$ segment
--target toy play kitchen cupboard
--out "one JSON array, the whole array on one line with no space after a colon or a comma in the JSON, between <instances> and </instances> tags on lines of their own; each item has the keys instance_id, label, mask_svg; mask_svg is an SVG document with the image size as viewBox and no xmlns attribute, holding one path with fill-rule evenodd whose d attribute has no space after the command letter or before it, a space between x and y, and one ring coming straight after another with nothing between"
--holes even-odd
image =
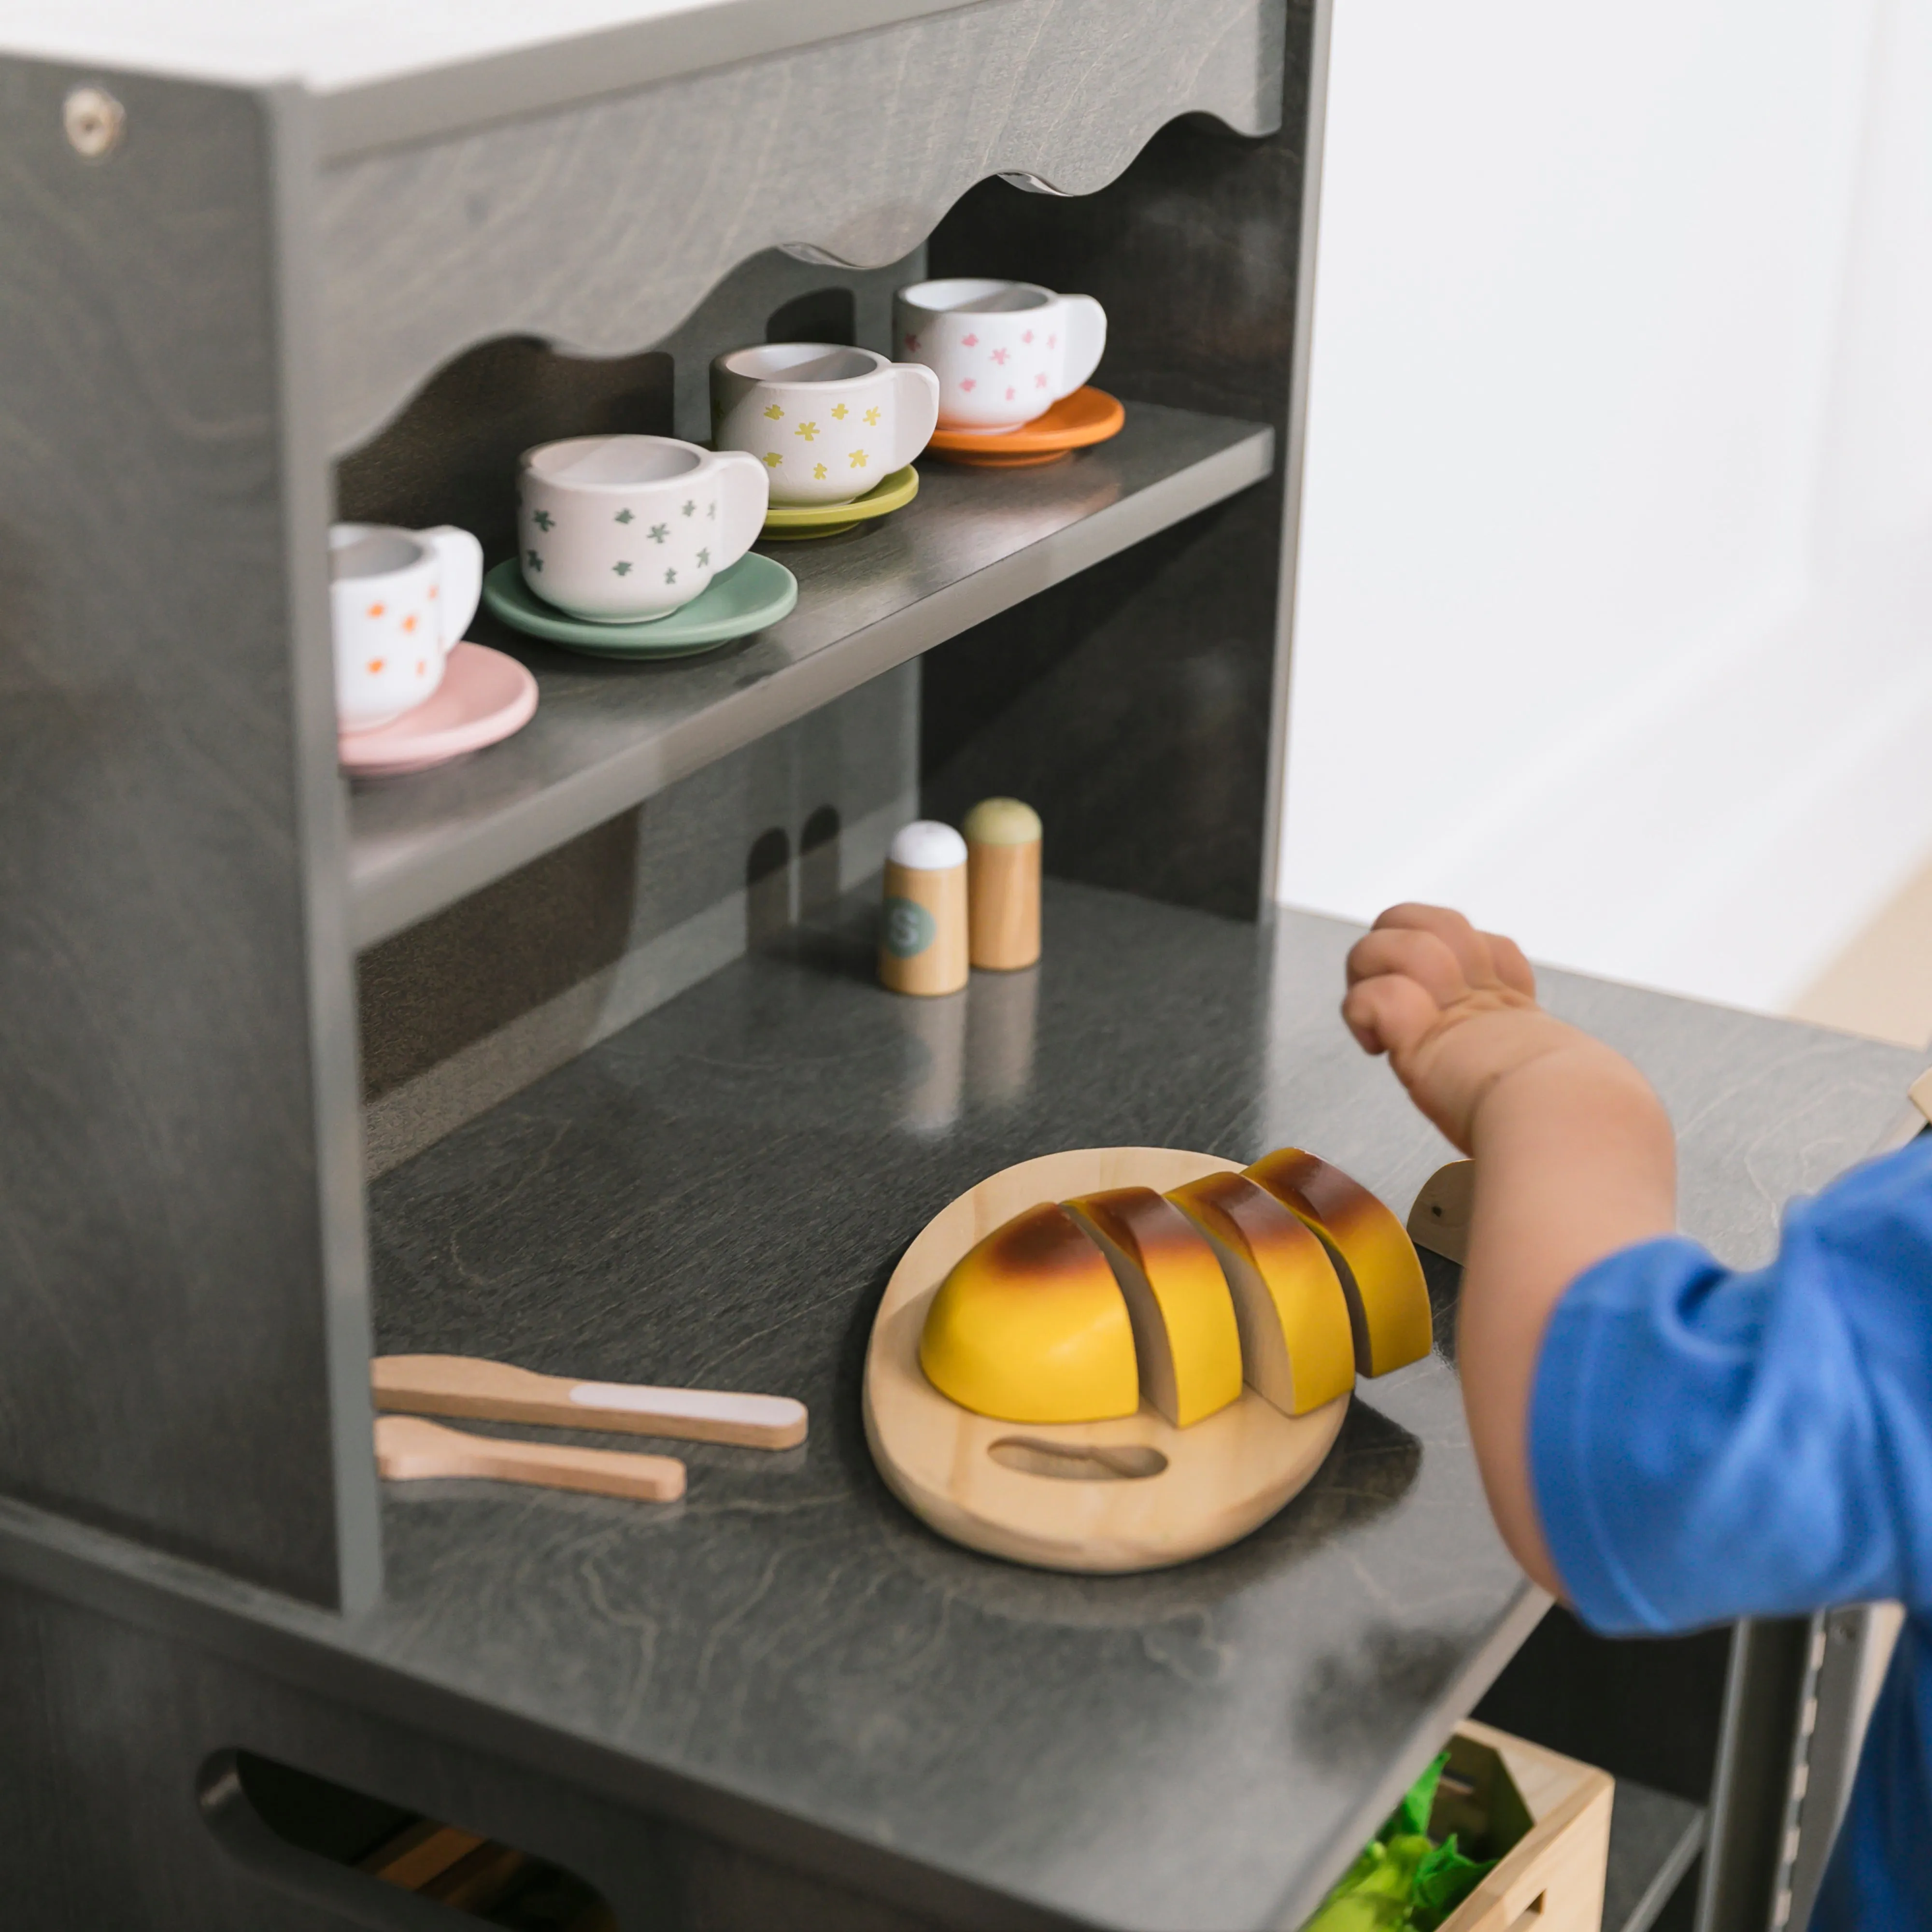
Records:
<instances>
[{"instance_id":1,"label":"toy play kitchen cupboard","mask_svg":"<svg viewBox=\"0 0 1932 1932\"><path fill-rule=\"evenodd\" d=\"M1823 1839L1834 1694L1857 1628L1777 1625L1615 1649L1543 1610L1488 1530L1444 1353L1364 1394L1321 1476L1274 1524L1220 1557L1138 1578L1052 1576L943 1544L898 1509L867 1463L856 1396L866 1323L898 1251L948 1198L1023 1154L1088 1144L1320 1148L1402 1208L1442 1154L1333 1023L1342 928L1259 907L1274 836L1326 10L1276 0L639 0L543 10L537 26L460 10L45 9L0 55L0 1680L5 1700L0 1918L41 1927L428 1927L457 1916L360 1868L378 1826L444 1825L574 1876L622 1927L1294 1924L1469 1711L1616 1774L1609 1924L1648 1923L1702 1844L1704 1925L1762 1926ZM1123 433L1064 463L1000 472L926 465L918 499L874 528L788 550L797 608L750 643L668 665L596 664L527 646L542 702L518 736L463 764L348 791L337 772L326 583L329 520L463 526L508 555L520 448L610 428L703 436L709 358L767 339L887 345L892 290L924 274L1011 276L1100 298ZM377 1483L370 1442L371 1349L484 1354L561 1373L778 1390L809 1403L812 1439L781 1457L698 1451L681 1504ZM1646 1064L1686 1127L1690 1225L1741 1257L1770 1238L1766 1204L1872 1150L1916 1066L1888 1050L1573 980L1554 997ZM1003 792L1036 805L1048 830L1046 959L947 1001L896 1000L870 982L868 882L896 826Z\"/></svg>"}]
</instances>

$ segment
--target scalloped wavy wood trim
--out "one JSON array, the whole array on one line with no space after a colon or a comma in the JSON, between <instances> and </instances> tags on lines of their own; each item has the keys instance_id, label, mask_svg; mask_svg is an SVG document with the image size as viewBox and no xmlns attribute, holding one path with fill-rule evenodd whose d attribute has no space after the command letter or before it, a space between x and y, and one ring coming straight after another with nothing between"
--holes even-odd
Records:
<instances>
[{"instance_id":1,"label":"scalloped wavy wood trim","mask_svg":"<svg viewBox=\"0 0 1932 1932\"><path fill-rule=\"evenodd\" d=\"M491 336L531 334L573 352L602 356L640 350L660 340L736 264L768 247L805 244L849 265L878 266L906 255L970 186L998 172L1030 174L1063 193L1088 194L1120 175L1159 128L1183 113L1204 112L1244 135L1271 133L1281 122L1286 4L1276 0L993 0L990 2L694 75L418 146L361 154L323 170L316 190L323 386L328 441L338 454L367 439L448 358Z\"/></svg>"}]
</instances>

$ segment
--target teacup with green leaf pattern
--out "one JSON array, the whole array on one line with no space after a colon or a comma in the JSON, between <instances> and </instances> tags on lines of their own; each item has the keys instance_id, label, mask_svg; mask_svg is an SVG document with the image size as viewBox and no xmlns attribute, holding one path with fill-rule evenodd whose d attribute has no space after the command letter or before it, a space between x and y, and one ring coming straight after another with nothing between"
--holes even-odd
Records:
<instances>
[{"instance_id":1,"label":"teacup with green leaf pattern","mask_svg":"<svg viewBox=\"0 0 1932 1932\"><path fill-rule=\"evenodd\" d=\"M760 531L769 504L764 465L735 452L713 452L675 439L640 434L585 436L538 446L524 452L519 466L520 563L526 583L538 597L574 616L600 622L634 623L668 616L703 593L715 576L742 558Z\"/></svg>"}]
</instances>

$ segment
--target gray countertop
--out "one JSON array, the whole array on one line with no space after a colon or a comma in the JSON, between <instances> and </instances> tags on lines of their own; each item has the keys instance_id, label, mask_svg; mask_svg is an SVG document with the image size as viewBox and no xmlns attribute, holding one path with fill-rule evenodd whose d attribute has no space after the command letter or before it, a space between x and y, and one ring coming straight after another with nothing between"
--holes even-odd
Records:
<instances>
[{"instance_id":1,"label":"gray countertop","mask_svg":"<svg viewBox=\"0 0 1932 1932\"><path fill-rule=\"evenodd\" d=\"M940 1541L893 1502L870 1466L856 1416L859 1375L872 1311L897 1254L952 1195L1002 1164L1060 1147L1147 1142L1246 1156L1291 1139L1324 1152L1402 1209L1446 1149L1335 1017L1348 927L1294 914L1259 929L1084 887L1049 886L1045 963L944 1002L896 1000L873 985L862 916L734 965L388 1175L371 1196L380 1346L495 1354L538 1370L788 1392L812 1405L812 1439L785 1456L693 1448L688 1497L665 1508L470 1484L390 1486L385 1499L388 1594L376 1612L344 1623L147 1558L122 1565L146 1604L195 1602L203 1626L256 1632L255 1655L386 1708L477 1715L468 1732L718 1831L808 1858L974 1923L1070 1922L1125 1928L1294 1923L1541 1612L1491 1528L1465 1436L1441 1294L1436 1355L1360 1390L1337 1447L1306 1492L1244 1544L1172 1572L1114 1580L1049 1576L982 1558ZM1784 1197L1817 1185L1891 1136L1917 1054L1599 983L1554 978L1552 1003L1634 1054L1663 1090L1683 1134L1684 1225L1738 1262L1766 1252ZM22 1558L24 1514L7 1506L0 1531L16 1572L52 1576Z\"/></svg>"}]
</instances>

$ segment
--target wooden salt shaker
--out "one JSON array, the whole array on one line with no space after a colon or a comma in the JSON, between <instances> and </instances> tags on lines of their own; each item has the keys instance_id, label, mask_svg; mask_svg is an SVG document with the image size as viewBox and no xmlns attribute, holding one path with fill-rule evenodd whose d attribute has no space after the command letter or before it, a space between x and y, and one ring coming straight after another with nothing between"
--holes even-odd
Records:
<instances>
[{"instance_id":1,"label":"wooden salt shaker","mask_svg":"<svg viewBox=\"0 0 1932 1932\"><path fill-rule=\"evenodd\" d=\"M892 842L884 872L884 902L879 953L880 980L891 991L920 995L944 995L962 990L968 978L968 848L953 828L936 821L918 820L903 827Z\"/></svg>"},{"instance_id":2,"label":"wooden salt shaker","mask_svg":"<svg viewBox=\"0 0 1932 1932\"><path fill-rule=\"evenodd\" d=\"M980 968L1008 971L1033 965L1040 956L1042 822L1034 809L1017 800L997 797L982 800L967 816L964 829L968 862L971 965Z\"/></svg>"}]
</instances>

